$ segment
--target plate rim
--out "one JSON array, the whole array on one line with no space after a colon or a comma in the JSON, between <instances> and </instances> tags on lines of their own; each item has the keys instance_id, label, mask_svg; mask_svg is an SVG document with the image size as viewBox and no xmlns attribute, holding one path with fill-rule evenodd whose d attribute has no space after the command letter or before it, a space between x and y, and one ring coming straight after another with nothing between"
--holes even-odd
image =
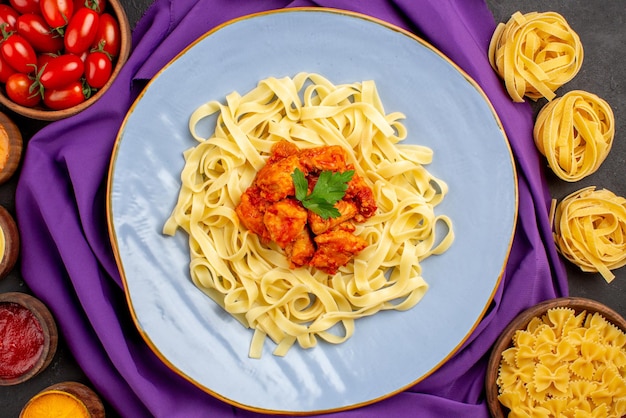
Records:
<instances>
[{"instance_id":1,"label":"plate rim","mask_svg":"<svg viewBox=\"0 0 626 418\"><path fill-rule=\"evenodd\" d=\"M406 390L429 377L455 356L472 335L484 318L501 284L511 251L518 222L519 208L519 180L515 159L508 136L492 102L477 81L451 59L432 44L414 33L382 19L359 12L329 7L315 7L306 6L266 10L243 15L226 21L216 26L199 36L171 59L148 81L126 112L115 139L111 154L106 184L106 210L107 228L116 264L123 284L126 301L136 329L154 354L173 372L204 392L230 405L249 411L267 414L304 416L347 411L373 404L392 397ZM510 160L513 186L514 207L506 252L493 288L482 309L472 326L458 344L439 362L431 367L428 371L413 381L395 390L362 402L332 408L298 411L269 409L246 404L223 395L192 378L182 371L160 351L141 325L131 299L122 261L113 219L112 193L115 165L126 126L134 111L148 90L171 65L202 41L222 29L240 22L269 15L297 13L304 12L328 13L355 18L376 24L410 38L436 54L455 70L475 89L488 107L501 134Z\"/></svg>"}]
</instances>

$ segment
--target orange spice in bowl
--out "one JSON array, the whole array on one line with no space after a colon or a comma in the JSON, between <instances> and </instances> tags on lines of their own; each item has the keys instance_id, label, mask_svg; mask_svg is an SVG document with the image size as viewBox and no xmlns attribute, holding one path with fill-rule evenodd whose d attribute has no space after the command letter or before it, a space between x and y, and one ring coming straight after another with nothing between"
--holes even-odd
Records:
<instances>
[{"instance_id":1,"label":"orange spice in bowl","mask_svg":"<svg viewBox=\"0 0 626 418\"><path fill-rule=\"evenodd\" d=\"M18 384L26 381L45 369L51 362L56 352L58 336L56 325L51 314L45 305L36 298L27 294L18 292L0 293L0 386L6 386Z\"/></svg>"},{"instance_id":2,"label":"orange spice in bowl","mask_svg":"<svg viewBox=\"0 0 626 418\"><path fill-rule=\"evenodd\" d=\"M104 418L105 414L104 406L96 393L87 386L77 382L68 381L55 384L45 389L34 396L24 407L19 418L37 418L60 417L83 418Z\"/></svg>"},{"instance_id":3,"label":"orange spice in bowl","mask_svg":"<svg viewBox=\"0 0 626 418\"><path fill-rule=\"evenodd\" d=\"M4 183L13 175L17 168L21 159L23 144L22 136L20 131L16 124L8 117L4 113L0 112L0 184Z\"/></svg>"},{"instance_id":4,"label":"orange spice in bowl","mask_svg":"<svg viewBox=\"0 0 626 418\"><path fill-rule=\"evenodd\" d=\"M12 270L16 263L19 253L20 242L18 229L16 224L9 212L4 207L0 206L0 279L4 277Z\"/></svg>"}]
</instances>

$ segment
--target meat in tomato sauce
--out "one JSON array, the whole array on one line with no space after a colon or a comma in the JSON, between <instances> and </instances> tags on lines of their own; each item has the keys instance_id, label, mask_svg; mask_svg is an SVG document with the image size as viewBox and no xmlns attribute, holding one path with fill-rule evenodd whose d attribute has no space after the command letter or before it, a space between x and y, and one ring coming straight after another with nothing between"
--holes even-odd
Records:
<instances>
[{"instance_id":1,"label":"meat in tomato sauce","mask_svg":"<svg viewBox=\"0 0 626 418\"><path fill-rule=\"evenodd\" d=\"M369 244L359 236L354 235L355 223L361 223L375 214L377 207L373 191L360 176L354 173L348 182L345 195L333 205L338 211L338 216L326 218L304 207L295 196L296 192L292 175L297 169L304 173L308 184L308 194L313 190L322 172L344 173L355 168L348 162L348 155L341 146L324 146L300 150L297 146L286 141L281 141L274 145L266 164L257 174L252 184L244 193L236 209L236 213L244 226L259 237L263 243L275 242L284 252L290 262L290 268L296 268L309 266L334 275L340 267L345 265Z\"/></svg>"}]
</instances>

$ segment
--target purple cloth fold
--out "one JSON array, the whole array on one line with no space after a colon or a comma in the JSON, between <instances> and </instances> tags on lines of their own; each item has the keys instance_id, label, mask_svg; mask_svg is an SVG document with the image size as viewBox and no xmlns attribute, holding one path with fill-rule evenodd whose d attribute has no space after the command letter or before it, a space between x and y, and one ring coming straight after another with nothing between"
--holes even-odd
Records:
<instances>
[{"instance_id":1,"label":"purple cloth fold","mask_svg":"<svg viewBox=\"0 0 626 418\"><path fill-rule=\"evenodd\" d=\"M49 306L70 349L98 392L124 417L255 417L261 414L237 409L210 396L183 379L164 365L143 341L132 322L108 237L105 205L106 183L112 147L125 114L146 81L196 38L220 23L245 14L284 7L319 6L356 11L390 22L422 36L454 61L479 83L490 99L501 119L511 144L519 175L519 220L509 260L501 283L488 312L462 348L441 368L411 389L369 406L329 415L340 417L418 416L423 417L488 417L484 391L484 375L491 346L508 322L522 310L540 301L568 294L565 272L551 238L548 214L550 199L542 172L542 163L532 140L533 115L529 105L513 103L488 63L487 47L496 23L483 0L322 0L318 1L256 0L156 0L134 30L132 54L110 91L95 104L77 116L50 124L31 139L27 146L16 197L17 218L22 238L22 274L31 290Z\"/></svg>"}]
</instances>

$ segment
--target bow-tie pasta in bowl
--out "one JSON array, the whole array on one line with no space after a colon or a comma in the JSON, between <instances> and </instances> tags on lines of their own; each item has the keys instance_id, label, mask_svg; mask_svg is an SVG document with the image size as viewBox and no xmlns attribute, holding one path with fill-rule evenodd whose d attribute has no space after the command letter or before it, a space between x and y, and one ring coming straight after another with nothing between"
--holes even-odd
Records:
<instances>
[{"instance_id":1,"label":"bow-tie pasta in bowl","mask_svg":"<svg viewBox=\"0 0 626 418\"><path fill-rule=\"evenodd\" d=\"M486 379L487 401L492 416L497 417L593 417L623 417L626 413L626 321L619 314L598 302L583 298L565 297L545 301L528 309L517 316L507 327L496 342L489 360Z\"/></svg>"}]
</instances>

